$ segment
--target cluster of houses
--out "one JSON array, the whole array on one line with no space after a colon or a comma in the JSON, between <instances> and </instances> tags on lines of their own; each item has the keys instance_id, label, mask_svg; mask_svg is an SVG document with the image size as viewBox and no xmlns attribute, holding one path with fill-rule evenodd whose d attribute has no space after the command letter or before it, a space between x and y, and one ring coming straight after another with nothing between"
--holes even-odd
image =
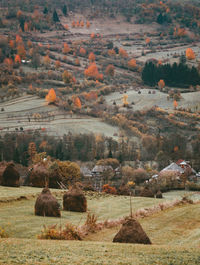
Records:
<instances>
[{"instance_id":1,"label":"cluster of houses","mask_svg":"<svg viewBox=\"0 0 200 265\"><path fill-rule=\"evenodd\" d=\"M81 167L81 172L84 177L84 179L86 179L91 183L93 183L94 189L99 191L101 190L103 185L107 183L108 179L111 181L115 181L117 182L121 180L122 176L121 166L113 170L112 166L95 165L91 171L89 168L85 167ZM181 160L181 159L176 162L173 162L169 165L163 169L157 174L153 175L150 179L146 181L147 183L155 180L167 174L163 174L165 173L174 173L174 175L177 180L177 181L181 181L181 177L184 173L187 177L187 180L192 181L196 183L200 183L200 172L198 173L192 168L189 161Z\"/></svg>"}]
</instances>

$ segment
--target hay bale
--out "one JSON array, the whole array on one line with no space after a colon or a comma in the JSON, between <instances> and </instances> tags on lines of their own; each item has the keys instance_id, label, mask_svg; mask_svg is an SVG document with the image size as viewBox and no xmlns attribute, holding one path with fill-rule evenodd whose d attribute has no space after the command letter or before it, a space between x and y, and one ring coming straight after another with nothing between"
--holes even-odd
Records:
<instances>
[{"instance_id":1,"label":"hay bale","mask_svg":"<svg viewBox=\"0 0 200 265\"><path fill-rule=\"evenodd\" d=\"M129 217L130 218L126 219L118 233L115 236L113 240L113 242L126 243L145 244L151 244L151 242L149 238L138 221L133 218Z\"/></svg>"},{"instance_id":2,"label":"hay bale","mask_svg":"<svg viewBox=\"0 0 200 265\"><path fill-rule=\"evenodd\" d=\"M147 187L146 187L142 189L139 194L140 197L149 197L154 198L154 193L151 191L153 190L151 190Z\"/></svg>"},{"instance_id":3,"label":"hay bale","mask_svg":"<svg viewBox=\"0 0 200 265\"><path fill-rule=\"evenodd\" d=\"M60 217L61 215L60 210L60 206L56 198L53 196L48 188L44 188L41 193L38 197L35 203L35 215L42 216Z\"/></svg>"},{"instance_id":4,"label":"hay bale","mask_svg":"<svg viewBox=\"0 0 200 265\"><path fill-rule=\"evenodd\" d=\"M34 165L30 175L29 178L29 183L31 186L38 187L43 187L48 186L49 180L49 173L45 166L41 163L37 163L39 164Z\"/></svg>"},{"instance_id":5,"label":"hay bale","mask_svg":"<svg viewBox=\"0 0 200 265\"><path fill-rule=\"evenodd\" d=\"M156 198L163 198L161 190L160 192L159 190L156 194Z\"/></svg>"},{"instance_id":6,"label":"hay bale","mask_svg":"<svg viewBox=\"0 0 200 265\"><path fill-rule=\"evenodd\" d=\"M63 196L63 209L69 211L82 212L86 212L87 210L87 201L85 196L82 191L82 190L77 187L71 187L68 192L66 192Z\"/></svg>"},{"instance_id":7,"label":"hay bale","mask_svg":"<svg viewBox=\"0 0 200 265\"><path fill-rule=\"evenodd\" d=\"M14 163L10 162L11 163L2 162L0 166L0 184L4 186L17 187L21 186L20 185L19 181L20 179L20 175L18 171L16 169Z\"/></svg>"}]
</instances>

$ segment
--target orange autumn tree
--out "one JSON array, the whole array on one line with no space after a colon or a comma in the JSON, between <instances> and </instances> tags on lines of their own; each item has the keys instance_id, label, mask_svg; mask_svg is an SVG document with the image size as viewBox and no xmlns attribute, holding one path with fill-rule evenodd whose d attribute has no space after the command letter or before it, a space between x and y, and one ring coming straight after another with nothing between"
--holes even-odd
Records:
<instances>
[{"instance_id":1,"label":"orange autumn tree","mask_svg":"<svg viewBox=\"0 0 200 265\"><path fill-rule=\"evenodd\" d=\"M82 105L79 97L75 97L74 100L74 104L77 108L81 109L81 107Z\"/></svg>"},{"instance_id":2,"label":"orange autumn tree","mask_svg":"<svg viewBox=\"0 0 200 265\"><path fill-rule=\"evenodd\" d=\"M134 59L130 59L132 60L128 61L128 67L131 68L135 68L136 66L136 60Z\"/></svg>"},{"instance_id":3,"label":"orange autumn tree","mask_svg":"<svg viewBox=\"0 0 200 265\"><path fill-rule=\"evenodd\" d=\"M96 91L91 91L87 93L84 93L84 96L87 101L97 100L98 99L98 95Z\"/></svg>"},{"instance_id":4,"label":"orange autumn tree","mask_svg":"<svg viewBox=\"0 0 200 265\"><path fill-rule=\"evenodd\" d=\"M127 58L128 56L127 52L122 48L120 48L119 51L119 55L124 58Z\"/></svg>"},{"instance_id":5,"label":"orange autumn tree","mask_svg":"<svg viewBox=\"0 0 200 265\"><path fill-rule=\"evenodd\" d=\"M64 28L67 30L69 30L69 26L66 24L65 23Z\"/></svg>"},{"instance_id":6,"label":"orange autumn tree","mask_svg":"<svg viewBox=\"0 0 200 265\"><path fill-rule=\"evenodd\" d=\"M186 51L186 57L188 60L192 60L196 58L194 51L190 48L187 48Z\"/></svg>"},{"instance_id":7,"label":"orange autumn tree","mask_svg":"<svg viewBox=\"0 0 200 265\"><path fill-rule=\"evenodd\" d=\"M82 56L86 55L86 50L85 49L81 47L79 51L79 52Z\"/></svg>"},{"instance_id":8,"label":"orange autumn tree","mask_svg":"<svg viewBox=\"0 0 200 265\"><path fill-rule=\"evenodd\" d=\"M92 32L90 36L92 40L93 39L95 38L95 34L93 33Z\"/></svg>"},{"instance_id":9,"label":"orange autumn tree","mask_svg":"<svg viewBox=\"0 0 200 265\"><path fill-rule=\"evenodd\" d=\"M89 28L90 28L90 22L88 20L86 23L86 27Z\"/></svg>"},{"instance_id":10,"label":"orange autumn tree","mask_svg":"<svg viewBox=\"0 0 200 265\"><path fill-rule=\"evenodd\" d=\"M175 100L174 99L173 106L174 104L174 109L177 109L178 105L177 101Z\"/></svg>"},{"instance_id":11,"label":"orange autumn tree","mask_svg":"<svg viewBox=\"0 0 200 265\"><path fill-rule=\"evenodd\" d=\"M29 31L29 26L27 22L25 22L24 25L24 31L27 32Z\"/></svg>"},{"instance_id":12,"label":"orange autumn tree","mask_svg":"<svg viewBox=\"0 0 200 265\"><path fill-rule=\"evenodd\" d=\"M76 24L75 21L72 21L72 25L71 23L72 28L75 28Z\"/></svg>"},{"instance_id":13,"label":"orange autumn tree","mask_svg":"<svg viewBox=\"0 0 200 265\"><path fill-rule=\"evenodd\" d=\"M18 46L17 49L17 54L23 59L27 58L26 57L26 51L24 45L23 46L22 44Z\"/></svg>"},{"instance_id":14,"label":"orange autumn tree","mask_svg":"<svg viewBox=\"0 0 200 265\"><path fill-rule=\"evenodd\" d=\"M109 51L108 49L108 55L111 56L115 56L116 54L115 50L114 49L110 49Z\"/></svg>"},{"instance_id":15,"label":"orange autumn tree","mask_svg":"<svg viewBox=\"0 0 200 265\"><path fill-rule=\"evenodd\" d=\"M71 49L70 48L68 44L66 43L64 43L63 53L65 54L69 53Z\"/></svg>"},{"instance_id":16,"label":"orange autumn tree","mask_svg":"<svg viewBox=\"0 0 200 265\"><path fill-rule=\"evenodd\" d=\"M21 64L21 59L19 55L17 54L15 57L15 63Z\"/></svg>"},{"instance_id":17,"label":"orange autumn tree","mask_svg":"<svg viewBox=\"0 0 200 265\"><path fill-rule=\"evenodd\" d=\"M91 63L87 69L86 68L84 72L85 76L91 78L101 80L103 79L103 75L101 74L99 74L98 67L97 69L96 63L92 63L92 65Z\"/></svg>"},{"instance_id":18,"label":"orange autumn tree","mask_svg":"<svg viewBox=\"0 0 200 265\"><path fill-rule=\"evenodd\" d=\"M77 20L76 25L76 27L79 27L80 25L79 20Z\"/></svg>"},{"instance_id":19,"label":"orange autumn tree","mask_svg":"<svg viewBox=\"0 0 200 265\"><path fill-rule=\"evenodd\" d=\"M165 87L165 83L164 80L161 79L158 83L158 87L161 89L163 89Z\"/></svg>"},{"instance_id":20,"label":"orange autumn tree","mask_svg":"<svg viewBox=\"0 0 200 265\"><path fill-rule=\"evenodd\" d=\"M45 98L48 103L51 104L49 103L54 103L56 100L56 94L54 89L52 88L51 88Z\"/></svg>"},{"instance_id":21,"label":"orange autumn tree","mask_svg":"<svg viewBox=\"0 0 200 265\"><path fill-rule=\"evenodd\" d=\"M146 38L145 42L147 46L150 42L150 38Z\"/></svg>"},{"instance_id":22,"label":"orange autumn tree","mask_svg":"<svg viewBox=\"0 0 200 265\"><path fill-rule=\"evenodd\" d=\"M80 60L77 58L76 57L74 63L76 66L80 66Z\"/></svg>"},{"instance_id":23,"label":"orange autumn tree","mask_svg":"<svg viewBox=\"0 0 200 265\"><path fill-rule=\"evenodd\" d=\"M57 69L61 67L61 64L59 60L56 60L55 65L56 69Z\"/></svg>"},{"instance_id":24,"label":"orange autumn tree","mask_svg":"<svg viewBox=\"0 0 200 265\"><path fill-rule=\"evenodd\" d=\"M94 62L95 60L95 56L93 52L91 52L88 57L88 58L90 62Z\"/></svg>"},{"instance_id":25,"label":"orange autumn tree","mask_svg":"<svg viewBox=\"0 0 200 265\"><path fill-rule=\"evenodd\" d=\"M23 43L22 39L20 35L16 35L16 41L17 45L18 45L22 43Z\"/></svg>"},{"instance_id":26,"label":"orange autumn tree","mask_svg":"<svg viewBox=\"0 0 200 265\"><path fill-rule=\"evenodd\" d=\"M14 49L15 45L14 41L12 40L10 40L9 43L10 48L13 49Z\"/></svg>"},{"instance_id":27,"label":"orange autumn tree","mask_svg":"<svg viewBox=\"0 0 200 265\"><path fill-rule=\"evenodd\" d=\"M106 68L105 73L107 74L105 75L114 76L115 70L114 66L111 64L109 64Z\"/></svg>"},{"instance_id":28,"label":"orange autumn tree","mask_svg":"<svg viewBox=\"0 0 200 265\"><path fill-rule=\"evenodd\" d=\"M46 67L49 66L51 60L50 59L48 55L44 56L44 63Z\"/></svg>"}]
</instances>

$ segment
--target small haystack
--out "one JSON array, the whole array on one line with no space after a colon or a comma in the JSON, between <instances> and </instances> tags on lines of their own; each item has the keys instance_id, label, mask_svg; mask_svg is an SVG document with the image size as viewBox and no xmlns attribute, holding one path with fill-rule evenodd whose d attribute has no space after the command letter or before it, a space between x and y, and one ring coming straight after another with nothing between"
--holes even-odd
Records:
<instances>
[{"instance_id":1,"label":"small haystack","mask_svg":"<svg viewBox=\"0 0 200 265\"><path fill-rule=\"evenodd\" d=\"M161 190L160 192L159 190L156 194L156 198L163 198Z\"/></svg>"},{"instance_id":2,"label":"small haystack","mask_svg":"<svg viewBox=\"0 0 200 265\"><path fill-rule=\"evenodd\" d=\"M38 197L35 203L35 215L42 216L60 217L61 215L60 210L60 206L56 198L53 196L48 188L44 188L41 193Z\"/></svg>"},{"instance_id":3,"label":"small haystack","mask_svg":"<svg viewBox=\"0 0 200 265\"><path fill-rule=\"evenodd\" d=\"M17 187L21 186L20 185L19 181L20 179L20 175L18 171L16 169L14 163L10 162L10 163L3 162L1 163L0 164L0 184L4 186Z\"/></svg>"},{"instance_id":4,"label":"small haystack","mask_svg":"<svg viewBox=\"0 0 200 265\"><path fill-rule=\"evenodd\" d=\"M139 194L140 197L149 197L154 198L154 194L152 190L151 190L147 187L146 187L142 189Z\"/></svg>"},{"instance_id":5,"label":"small haystack","mask_svg":"<svg viewBox=\"0 0 200 265\"><path fill-rule=\"evenodd\" d=\"M147 236L139 222L133 218L129 217L130 218L126 219L118 233L115 236L113 240L113 242L126 243L145 244L151 244L151 242L148 236Z\"/></svg>"},{"instance_id":6,"label":"small haystack","mask_svg":"<svg viewBox=\"0 0 200 265\"><path fill-rule=\"evenodd\" d=\"M66 192L63 196L63 209L69 211L82 212L86 212L87 210L87 202L86 198L81 189L76 186L77 187L74 187L70 188L68 192Z\"/></svg>"},{"instance_id":7,"label":"small haystack","mask_svg":"<svg viewBox=\"0 0 200 265\"><path fill-rule=\"evenodd\" d=\"M49 178L49 173L45 166L41 163L39 163L34 165L30 175L29 178L29 183L31 186L38 187L42 187L48 186Z\"/></svg>"}]
</instances>

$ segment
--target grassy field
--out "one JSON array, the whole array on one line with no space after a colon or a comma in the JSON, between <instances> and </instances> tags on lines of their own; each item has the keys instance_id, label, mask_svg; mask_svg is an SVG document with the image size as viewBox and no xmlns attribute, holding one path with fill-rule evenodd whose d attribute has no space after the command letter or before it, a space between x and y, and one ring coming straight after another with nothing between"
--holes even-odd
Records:
<instances>
[{"instance_id":1,"label":"grassy field","mask_svg":"<svg viewBox=\"0 0 200 265\"><path fill-rule=\"evenodd\" d=\"M0 186L0 201L7 201L0 203L0 227L5 227L11 237L28 238L35 238L40 232L44 224L48 225L57 224L65 224L67 221L77 225L84 223L86 219L87 213L78 213L66 211L62 211L62 218L45 217L35 216L34 211L35 197L41 192L41 188L26 187L14 188ZM110 219L117 219L129 215L129 197L125 196L115 196L95 193L97 194L87 195L88 211L97 215L99 221L102 221ZM132 199L133 211L143 208L148 208L158 204L161 202L179 198L186 193L183 191L165 193L165 198L161 199L134 197ZM52 190L52 193L55 194L62 207L62 197L63 191L59 190ZM20 196L26 196L27 199L21 199Z\"/></svg>"},{"instance_id":2,"label":"grassy field","mask_svg":"<svg viewBox=\"0 0 200 265\"><path fill-rule=\"evenodd\" d=\"M0 200L6 197L7 193L7 203L0 203L0 226L5 227L8 231L11 237L30 238L35 238L40 232L44 224L48 225L55 224L64 224L67 222L71 222L76 225L81 224L85 222L87 213L79 213L64 211L62 211L62 218L44 217L34 216L34 206L36 198L34 196L38 194L42 189L34 188L23 187L17 188L12 188L0 187ZM120 196L102 195L97 193L91 196L87 196L88 207L88 211L94 213L98 216L98 220L117 219L121 217L127 216L129 213L129 197L125 196ZM160 199L144 198L136 197L132 199L133 203L133 211L146 207L151 207L166 199L158 200ZM56 194L57 198L62 206L62 191L57 190L52 190L54 194ZM29 199L17 200L21 196L26 195L28 190L30 196ZM12 199L14 195L16 199L9 202L10 195Z\"/></svg>"},{"instance_id":3,"label":"grassy field","mask_svg":"<svg viewBox=\"0 0 200 265\"><path fill-rule=\"evenodd\" d=\"M85 264L90 265L94 264L98 265L130 265L138 264L145 265L150 264L171 265L175 265L179 264L184 265L188 265L199 264L200 258L199 248L188 248L175 246L150 246L138 245L95 242L65 241L32 240L26 239L0 239L0 264L29 264L27 265L38 264L46 265L55 264L74 264L83 265Z\"/></svg>"},{"instance_id":4,"label":"grassy field","mask_svg":"<svg viewBox=\"0 0 200 265\"><path fill-rule=\"evenodd\" d=\"M176 207L166 210L145 218L141 218L140 222L146 233L147 233L153 244L158 245L175 245L179 246L183 245L193 247L200 247L200 204L195 204L193 205L187 205ZM119 230L120 226L109 229L104 229L104 230L94 234L89 234L85 240L94 241L111 242L115 235Z\"/></svg>"},{"instance_id":5,"label":"grassy field","mask_svg":"<svg viewBox=\"0 0 200 265\"><path fill-rule=\"evenodd\" d=\"M89 234L83 241L61 241L37 240L36 238L42 229L43 225L57 224L69 222L78 225L84 222L86 217L86 213L62 212L62 218L40 217L34 215L34 208L35 198L42 189L28 187L12 188L0 186L0 223L0 227L5 227L10 237L5 239L0 239L0 264L71 264L107 264L111 265L118 264L124 265L127 264L191 264L199 264L200 260L200 204L186 205L172 208L157 213L139 220L152 242L152 246L124 244L116 244L112 243L112 239L120 227L115 227L111 229L104 229L101 231L93 234ZM121 196L102 195L102 194L87 194L89 211L96 214L100 220L115 219L125 216L129 214L129 197ZM185 191L175 191L164 194L165 198L161 199L143 198L139 197L133 198L133 210L151 207L161 202L168 201L183 196ZM62 190L52 190L60 202L62 201ZM20 196L25 196L28 198L19 200Z\"/></svg>"}]
</instances>

